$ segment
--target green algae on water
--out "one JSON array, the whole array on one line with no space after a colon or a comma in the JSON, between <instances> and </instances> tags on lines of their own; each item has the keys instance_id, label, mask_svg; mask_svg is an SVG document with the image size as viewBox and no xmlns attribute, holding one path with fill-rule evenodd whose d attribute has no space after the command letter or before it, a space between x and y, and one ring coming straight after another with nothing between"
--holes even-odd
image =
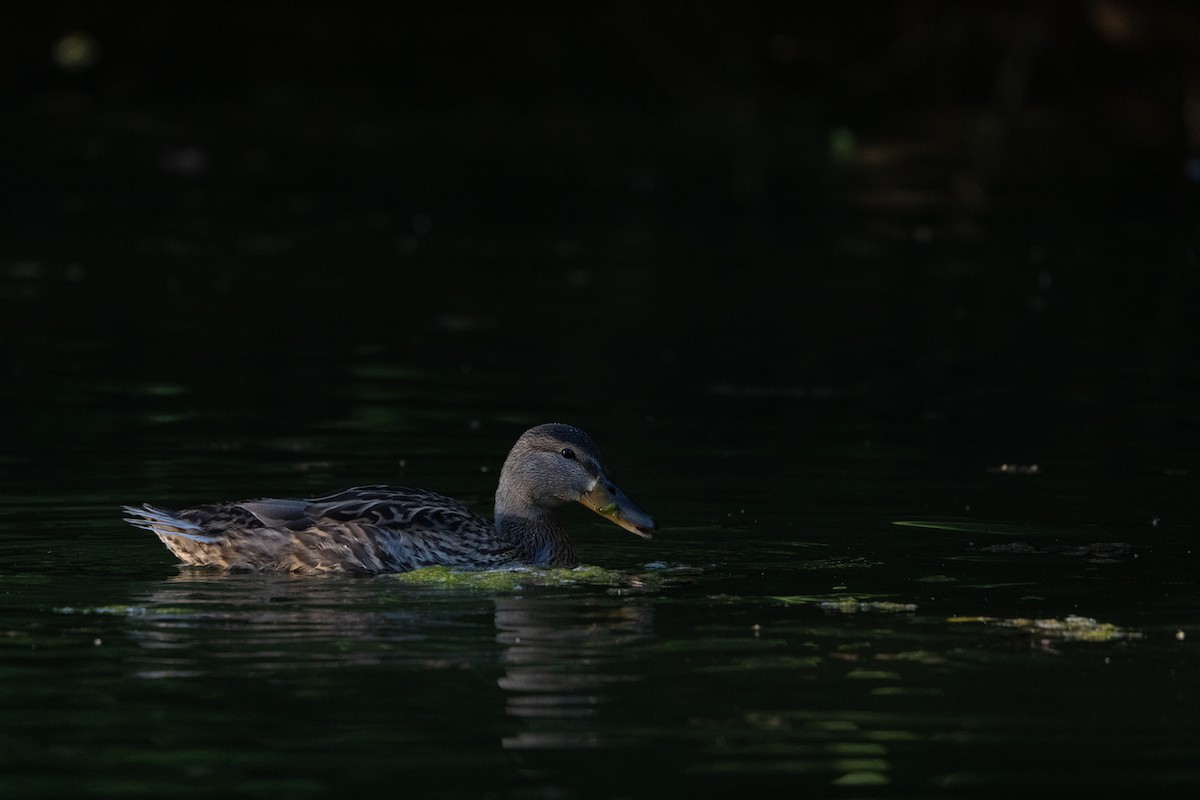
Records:
<instances>
[{"instance_id":1,"label":"green algae on water","mask_svg":"<svg viewBox=\"0 0 1200 800\"><path fill-rule=\"evenodd\" d=\"M951 623L973 623L1026 630L1044 637L1071 641L1104 642L1120 639L1137 639L1142 637L1141 632L1124 629L1114 624L1099 622L1095 619L1076 615L1069 615L1063 619L1001 618L983 616L963 617L950 617L947 621Z\"/></svg>"},{"instance_id":2,"label":"green algae on water","mask_svg":"<svg viewBox=\"0 0 1200 800\"><path fill-rule=\"evenodd\" d=\"M557 586L590 585L617 587L630 586L645 587L648 576L633 577L623 573L594 566L585 565L573 568L522 568L503 570L475 571L458 571L446 566L430 566L395 575L390 577L407 584L422 586L442 586L490 591L519 592L530 586Z\"/></svg>"},{"instance_id":3,"label":"green algae on water","mask_svg":"<svg viewBox=\"0 0 1200 800\"><path fill-rule=\"evenodd\" d=\"M869 612L890 613L912 612L917 610L917 604L897 602L881 599L889 595L867 595L854 596L816 595L771 596L772 600L789 605L815 605L826 611L845 613Z\"/></svg>"},{"instance_id":4,"label":"green algae on water","mask_svg":"<svg viewBox=\"0 0 1200 800\"><path fill-rule=\"evenodd\" d=\"M457 571L445 566L431 566L389 576L406 584L425 586L433 585L499 591L520 591L527 578L527 573L523 570L496 570L477 572L465 572Z\"/></svg>"}]
</instances>

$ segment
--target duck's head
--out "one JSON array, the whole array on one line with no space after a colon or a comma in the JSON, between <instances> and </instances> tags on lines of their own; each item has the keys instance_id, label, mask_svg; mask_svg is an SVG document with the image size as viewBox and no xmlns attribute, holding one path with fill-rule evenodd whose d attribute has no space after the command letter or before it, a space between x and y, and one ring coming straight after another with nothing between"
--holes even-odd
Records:
<instances>
[{"instance_id":1,"label":"duck's head","mask_svg":"<svg viewBox=\"0 0 1200 800\"><path fill-rule=\"evenodd\" d=\"M502 469L497 494L497 512L511 512L522 506L550 509L572 502L578 502L636 535L649 539L657 528L655 520L626 497L610 477L597 447L587 433L570 425L551 423L535 427L523 433L510 452Z\"/></svg>"}]
</instances>

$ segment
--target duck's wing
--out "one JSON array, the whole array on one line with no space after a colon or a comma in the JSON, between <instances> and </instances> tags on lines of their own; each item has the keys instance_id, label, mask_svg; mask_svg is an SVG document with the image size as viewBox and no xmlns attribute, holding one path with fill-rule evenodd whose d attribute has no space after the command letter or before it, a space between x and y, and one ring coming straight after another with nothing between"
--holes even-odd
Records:
<instances>
[{"instance_id":1,"label":"duck's wing","mask_svg":"<svg viewBox=\"0 0 1200 800\"><path fill-rule=\"evenodd\" d=\"M341 552L356 572L395 572L433 565L480 569L508 566L518 562L521 556L511 543L499 538L492 524L453 499L425 490L388 486L362 486L310 499L294 500L263 499L238 504L268 529L291 531L297 550Z\"/></svg>"},{"instance_id":2,"label":"duck's wing","mask_svg":"<svg viewBox=\"0 0 1200 800\"><path fill-rule=\"evenodd\" d=\"M267 498L201 506L176 512L152 507L128 508L130 523L157 533L170 550L187 563L256 570L318 573L336 571L375 573L408 571L422 566L439 565L469 569L508 567L520 561L520 554L510 543L498 537L492 524L452 499L424 490L385 486L366 486L308 499Z\"/></svg>"},{"instance_id":3,"label":"duck's wing","mask_svg":"<svg viewBox=\"0 0 1200 800\"><path fill-rule=\"evenodd\" d=\"M318 497L303 499L285 499L267 498L238 502L236 508L247 513L258 523L265 527L293 530L328 527L332 524L367 525L399 530L430 531L479 528L491 532L492 525L455 500L429 491L404 487L378 485L357 487Z\"/></svg>"}]
</instances>

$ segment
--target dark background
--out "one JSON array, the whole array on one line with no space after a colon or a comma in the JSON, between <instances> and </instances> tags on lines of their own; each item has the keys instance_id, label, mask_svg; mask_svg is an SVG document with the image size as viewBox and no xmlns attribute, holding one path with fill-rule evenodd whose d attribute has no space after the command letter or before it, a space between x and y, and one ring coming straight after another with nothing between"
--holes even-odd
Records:
<instances>
[{"instance_id":1,"label":"dark background","mask_svg":"<svg viewBox=\"0 0 1200 800\"><path fill-rule=\"evenodd\" d=\"M220 404L231 386L263 402L323 408L349 353L373 347L400 364L520 376L535 395L617 374L622 403L665 414L689 392L851 396L875 413L906 418L1001 407L1015 425L1057 426L1085 404L1093 427L1134 412L1160 436L1194 435L1196 377L1197 211L1200 171L1200 16L1192 3L1103 1L1051 3L642 3L349 7L317 3L49 3L3 6L0 287L6 372L21 397L53 398L63 369L40 369L42 347L73 347L114 374L153 371L198 387L200 404Z\"/></svg>"}]
</instances>

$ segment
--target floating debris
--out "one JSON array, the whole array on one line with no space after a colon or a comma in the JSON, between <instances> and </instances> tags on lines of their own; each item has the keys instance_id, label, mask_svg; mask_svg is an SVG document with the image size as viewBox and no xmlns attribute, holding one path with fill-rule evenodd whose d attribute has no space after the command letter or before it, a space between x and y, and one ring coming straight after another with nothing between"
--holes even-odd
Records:
<instances>
[{"instance_id":1,"label":"floating debris","mask_svg":"<svg viewBox=\"0 0 1200 800\"><path fill-rule=\"evenodd\" d=\"M1027 543L1023 538L1043 536L1056 540L1065 533L1060 529L1037 529L1026 525L950 520L895 520L891 523L897 526L977 535L1023 537L1015 541L978 547L979 552L1023 554L1057 554L1084 557L1096 563L1114 562L1130 556L1136 557L1133 546L1123 542L1097 542L1078 544L1057 543L1033 544ZM1082 535L1074 531L1067 531L1072 536Z\"/></svg>"},{"instance_id":2,"label":"floating debris","mask_svg":"<svg viewBox=\"0 0 1200 800\"><path fill-rule=\"evenodd\" d=\"M82 607L66 606L54 608L53 612L57 614L70 615L116 615L120 616L140 614L145 614L147 609L141 606L119 605L106 605L108 606Z\"/></svg>"},{"instance_id":3,"label":"floating debris","mask_svg":"<svg viewBox=\"0 0 1200 800\"><path fill-rule=\"evenodd\" d=\"M966 533L984 535L1012 535L1018 533L1029 534L1029 527L1025 526L1001 523L979 523L967 521L950 520L946 521L930 520L896 520L891 523L898 526L937 530L960 533Z\"/></svg>"},{"instance_id":4,"label":"floating debris","mask_svg":"<svg viewBox=\"0 0 1200 800\"><path fill-rule=\"evenodd\" d=\"M914 612L918 609L916 604L885 601L858 601L851 599L837 602L829 601L820 604L822 610L844 613L874 612L879 613L899 613Z\"/></svg>"},{"instance_id":5,"label":"floating debris","mask_svg":"<svg viewBox=\"0 0 1200 800\"><path fill-rule=\"evenodd\" d=\"M1139 639L1143 637L1140 632L1123 629L1113 623L1103 623L1091 618L1074 615L1069 615L1063 619L1051 618L1001 618L981 616L950 617L947 621L951 623L976 623L1002 627L1015 628L1050 637L1071 641L1105 642L1121 639Z\"/></svg>"},{"instance_id":6,"label":"floating debris","mask_svg":"<svg viewBox=\"0 0 1200 800\"><path fill-rule=\"evenodd\" d=\"M807 559L797 564L796 568L810 571L823 570L839 570L880 567L883 562L873 561L863 557L851 557L839 557L819 559Z\"/></svg>"},{"instance_id":7,"label":"floating debris","mask_svg":"<svg viewBox=\"0 0 1200 800\"><path fill-rule=\"evenodd\" d=\"M1003 474L1033 475L1041 473L1038 464L1010 464L1006 463L995 467L988 468L988 472Z\"/></svg>"},{"instance_id":8,"label":"floating debris","mask_svg":"<svg viewBox=\"0 0 1200 800\"><path fill-rule=\"evenodd\" d=\"M917 604L853 597L792 595L794 596L774 596L770 599L790 605L814 605L825 611L844 613L872 612L879 613L902 613L917 611Z\"/></svg>"},{"instance_id":9,"label":"floating debris","mask_svg":"<svg viewBox=\"0 0 1200 800\"><path fill-rule=\"evenodd\" d=\"M1084 557L1089 561L1095 563L1114 563L1128 556L1132 550L1132 546L1127 543L1117 542L1102 542L1076 545L1060 544L1033 545L1019 541L1003 544L983 546L978 549L983 552L1026 554L1051 554Z\"/></svg>"},{"instance_id":10,"label":"floating debris","mask_svg":"<svg viewBox=\"0 0 1200 800\"><path fill-rule=\"evenodd\" d=\"M899 680L901 676L896 672L885 670L858 668L850 671L844 676L848 679L879 680Z\"/></svg>"}]
</instances>

